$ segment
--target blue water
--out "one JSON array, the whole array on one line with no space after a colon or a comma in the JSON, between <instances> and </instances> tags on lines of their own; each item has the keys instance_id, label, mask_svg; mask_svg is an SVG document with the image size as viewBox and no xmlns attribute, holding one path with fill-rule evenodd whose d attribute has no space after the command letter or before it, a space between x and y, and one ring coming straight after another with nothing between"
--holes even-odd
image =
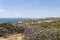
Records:
<instances>
[{"instance_id":1,"label":"blue water","mask_svg":"<svg viewBox=\"0 0 60 40\"><path fill-rule=\"evenodd\" d=\"M15 23L19 21L26 20L31 20L28 18L0 18L0 23L2 23L13 22Z\"/></svg>"},{"instance_id":2,"label":"blue water","mask_svg":"<svg viewBox=\"0 0 60 40\"><path fill-rule=\"evenodd\" d=\"M0 18L0 23L4 23L11 22L17 22L22 20L19 18Z\"/></svg>"}]
</instances>

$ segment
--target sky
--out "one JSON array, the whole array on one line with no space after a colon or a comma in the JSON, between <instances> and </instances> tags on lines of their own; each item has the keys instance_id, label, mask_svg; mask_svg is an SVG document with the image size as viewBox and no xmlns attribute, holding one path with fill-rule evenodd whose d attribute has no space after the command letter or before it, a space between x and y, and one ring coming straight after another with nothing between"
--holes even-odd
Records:
<instances>
[{"instance_id":1,"label":"sky","mask_svg":"<svg viewBox=\"0 0 60 40\"><path fill-rule=\"evenodd\" d=\"M60 17L60 0L0 0L0 18L39 18L52 17Z\"/></svg>"}]
</instances>

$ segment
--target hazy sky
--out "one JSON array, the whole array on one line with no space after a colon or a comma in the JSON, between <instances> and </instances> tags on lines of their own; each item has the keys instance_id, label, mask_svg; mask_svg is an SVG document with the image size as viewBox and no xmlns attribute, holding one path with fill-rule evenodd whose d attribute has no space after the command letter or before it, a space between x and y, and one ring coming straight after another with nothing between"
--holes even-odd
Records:
<instances>
[{"instance_id":1,"label":"hazy sky","mask_svg":"<svg viewBox=\"0 0 60 40\"><path fill-rule=\"evenodd\" d=\"M14 17L18 18L16 17L21 18L37 18L50 17L60 17L60 0L0 0L0 18L16 18Z\"/></svg>"}]
</instances>

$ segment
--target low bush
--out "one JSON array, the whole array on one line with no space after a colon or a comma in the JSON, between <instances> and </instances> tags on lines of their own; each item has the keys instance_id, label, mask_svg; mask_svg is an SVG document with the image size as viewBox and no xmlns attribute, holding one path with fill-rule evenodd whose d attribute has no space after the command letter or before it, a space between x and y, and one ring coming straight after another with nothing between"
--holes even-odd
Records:
<instances>
[{"instance_id":1,"label":"low bush","mask_svg":"<svg viewBox=\"0 0 60 40\"><path fill-rule=\"evenodd\" d=\"M24 34L25 34L24 40L60 40L60 30L52 29L41 28L33 27L34 28L29 28L25 30Z\"/></svg>"},{"instance_id":2,"label":"low bush","mask_svg":"<svg viewBox=\"0 0 60 40\"><path fill-rule=\"evenodd\" d=\"M8 37L9 33L9 31L7 29L0 27L0 37L4 37L4 38Z\"/></svg>"},{"instance_id":3,"label":"low bush","mask_svg":"<svg viewBox=\"0 0 60 40\"><path fill-rule=\"evenodd\" d=\"M26 30L24 29L27 29L27 27L21 26L22 27L17 27L16 30L18 33L22 33Z\"/></svg>"}]
</instances>

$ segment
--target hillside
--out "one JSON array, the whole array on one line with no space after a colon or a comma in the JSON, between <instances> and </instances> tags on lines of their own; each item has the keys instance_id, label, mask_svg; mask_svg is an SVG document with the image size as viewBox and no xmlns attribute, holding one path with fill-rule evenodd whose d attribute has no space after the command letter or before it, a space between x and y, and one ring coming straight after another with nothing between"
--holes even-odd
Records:
<instances>
[{"instance_id":1,"label":"hillside","mask_svg":"<svg viewBox=\"0 0 60 40\"><path fill-rule=\"evenodd\" d=\"M23 39L21 40L29 40L27 39L32 40L60 40L60 18L45 18L43 19L39 19L29 20L25 20L15 23L4 23L0 24L0 39L3 40L3 39L10 40L16 40L14 39L19 40L20 40L22 36ZM20 36L20 34L21 34L21 35ZM12 36L13 36L13 37L12 38Z\"/></svg>"}]
</instances>

